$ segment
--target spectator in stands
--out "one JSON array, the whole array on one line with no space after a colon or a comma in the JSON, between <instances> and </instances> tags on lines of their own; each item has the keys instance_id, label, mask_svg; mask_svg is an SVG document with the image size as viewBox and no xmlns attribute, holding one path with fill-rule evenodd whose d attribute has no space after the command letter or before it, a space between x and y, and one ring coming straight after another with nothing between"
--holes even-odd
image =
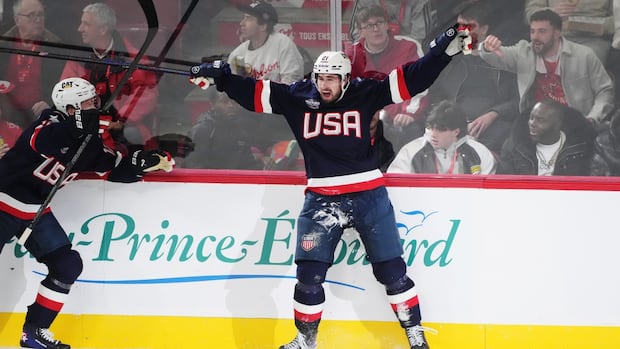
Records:
<instances>
[{"instance_id":1,"label":"spectator in stands","mask_svg":"<svg viewBox=\"0 0 620 349\"><path fill-rule=\"evenodd\" d=\"M438 28L454 23L457 19L458 15L471 8L479 6L490 6L494 15L489 24L496 36L501 37L506 44L511 45L519 41L528 37L529 30L526 24L522 19L524 16L524 0L431 0L432 6L437 18ZM430 38L435 37L431 34Z\"/></svg>"},{"instance_id":2,"label":"spectator in stands","mask_svg":"<svg viewBox=\"0 0 620 349\"><path fill-rule=\"evenodd\" d=\"M530 17L530 34L531 42L522 41L511 47L502 46L500 39L492 35L487 36L482 45L480 56L491 65L517 74L520 99L519 107L520 113L528 110L537 102L547 99L551 99L579 110L584 115L593 122L602 122L614 108L613 83L602 63L590 48L570 41L562 37L562 21L560 16L549 8L533 13Z\"/></svg>"},{"instance_id":3,"label":"spectator in stands","mask_svg":"<svg viewBox=\"0 0 620 349\"><path fill-rule=\"evenodd\" d=\"M429 94L433 104L443 100L455 101L464 111L469 123L468 134L479 141L495 153L499 154L503 143L509 135L511 126L518 112L518 105L519 97L517 89L516 77L514 73L496 69L480 58L475 48L471 55L460 55L453 58L453 62L444 69L435 83L431 86ZM458 23L471 25L472 29L472 36L481 42L485 39L490 29L491 17L495 15L492 7L487 4L467 7L458 17Z\"/></svg>"},{"instance_id":4,"label":"spectator in stands","mask_svg":"<svg viewBox=\"0 0 620 349\"><path fill-rule=\"evenodd\" d=\"M525 9L526 21L534 13L545 8L550 8L554 11L561 17L563 25L563 36L572 41L590 47L601 61L606 64L614 32L614 16L620 19L620 13L614 13L613 3L618 1L608 0L590 0L586 1L570 0L526 0L526 5Z\"/></svg>"},{"instance_id":5,"label":"spectator in stands","mask_svg":"<svg viewBox=\"0 0 620 349\"><path fill-rule=\"evenodd\" d=\"M620 2L616 1L613 2L614 24L614 32L612 42L612 47L615 49L620 50Z\"/></svg>"},{"instance_id":6,"label":"spectator in stands","mask_svg":"<svg viewBox=\"0 0 620 349\"><path fill-rule=\"evenodd\" d=\"M519 117L514 126L510 137L503 146L497 173L506 174L550 176L551 175L571 175L575 176L598 175L597 173L593 173L594 145L596 134L594 127L578 110L552 100L543 100L536 103L527 117Z\"/></svg>"},{"instance_id":7,"label":"spectator in stands","mask_svg":"<svg viewBox=\"0 0 620 349\"><path fill-rule=\"evenodd\" d=\"M608 175L615 176L620 176L620 109L617 109L614 114L610 118L610 123L596 136L596 152L603 160L609 171Z\"/></svg>"},{"instance_id":8,"label":"spectator in stands","mask_svg":"<svg viewBox=\"0 0 620 349\"><path fill-rule=\"evenodd\" d=\"M143 70L135 70L114 102L111 112L113 121L110 126L110 130L117 141L143 144L145 140L151 137L150 119L157 105L158 94L157 77L154 72ZM94 3L83 7L81 20L78 30L82 37L83 43L91 46L93 51L91 58L95 60L131 61L138 51L129 41L121 36L116 30L116 15L113 9L104 3ZM67 61L60 78L73 77L81 77L89 81L95 86L103 104L105 104L122 78L125 68L112 65ZM148 65L148 60L144 59L140 62Z\"/></svg>"},{"instance_id":9,"label":"spectator in stands","mask_svg":"<svg viewBox=\"0 0 620 349\"><path fill-rule=\"evenodd\" d=\"M395 158L388 168L387 173L427 173L450 174L494 174L496 165L494 155L490 150L467 134L467 121L465 111L452 101L443 101L432 108L427 121L427 131L425 135L405 145L397 154Z\"/></svg>"},{"instance_id":10,"label":"spectator in stands","mask_svg":"<svg viewBox=\"0 0 620 349\"><path fill-rule=\"evenodd\" d=\"M17 125L6 120L9 116L10 108L8 107L10 103L8 99L9 94L16 86L7 81L1 80L0 83L0 158L5 155L11 147L13 147L17 139L22 132L22 129Z\"/></svg>"},{"instance_id":11,"label":"spectator in stands","mask_svg":"<svg viewBox=\"0 0 620 349\"><path fill-rule=\"evenodd\" d=\"M394 69L408 62L417 60L424 54L418 41L405 36L397 35L392 35L386 11L380 5L371 5L371 6L358 9L356 16L356 22L360 30L360 40L352 46L347 47L345 52L351 61L352 67L351 77L355 78L359 77L383 79ZM377 113L376 118L380 115L385 123L385 135L397 150L404 144L424 134L424 110L428 103L427 90L402 103L389 105L382 111Z\"/></svg>"},{"instance_id":12,"label":"spectator in stands","mask_svg":"<svg viewBox=\"0 0 620 349\"><path fill-rule=\"evenodd\" d=\"M42 110L47 109L51 103L48 92L59 79L62 68L62 61L58 60L41 58L30 55L12 54L10 55L0 55L0 74L13 83L14 88L12 93L8 96L10 103L7 107L11 110L6 117L13 122L21 127L27 127L38 117ZM41 51L53 51L48 48L42 48L45 43L58 43L62 40L56 35L45 28L45 15L44 8L40 0L16 0L13 7L15 26L2 35L16 40L1 43L16 49L34 52Z\"/></svg>"},{"instance_id":13,"label":"spectator in stands","mask_svg":"<svg viewBox=\"0 0 620 349\"><path fill-rule=\"evenodd\" d=\"M608 62L607 66L613 77L614 81L620 81L620 1L613 1L614 23L614 34L612 40L612 48L610 54L608 58ZM616 92L616 104L620 103L620 88L616 87L615 92ZM616 86L619 84L616 82Z\"/></svg>"},{"instance_id":14,"label":"spectator in stands","mask_svg":"<svg viewBox=\"0 0 620 349\"><path fill-rule=\"evenodd\" d=\"M384 9L387 15L388 26L393 35L402 35L410 37L422 43L435 32L437 23L435 13L432 8L430 0L418 0L414 1L400 0L359 0L357 3L360 8L366 8L375 5L379 6ZM352 39L357 42L361 34L359 21L356 20L353 30Z\"/></svg>"},{"instance_id":15,"label":"spectator in stands","mask_svg":"<svg viewBox=\"0 0 620 349\"><path fill-rule=\"evenodd\" d=\"M255 132L258 126L259 119L241 107L224 93L218 93L216 89L212 88L206 91L211 107L207 112L201 115L199 120L192 128L189 135L195 142L195 149L185 160L185 167L192 168L215 169L252 169L257 170L263 168L263 163L259 157L255 157L253 148L256 135Z\"/></svg>"},{"instance_id":16,"label":"spectator in stands","mask_svg":"<svg viewBox=\"0 0 620 349\"><path fill-rule=\"evenodd\" d=\"M274 31L274 27L278 22L278 14L272 5L262 0L257 0L248 5L241 5L237 8L245 14L240 23L240 34L243 42L230 53L228 61L235 74L250 76L256 79L269 80L288 84L303 78L304 73L303 69L304 63L302 56L294 43L288 36Z\"/></svg>"},{"instance_id":17,"label":"spectator in stands","mask_svg":"<svg viewBox=\"0 0 620 349\"><path fill-rule=\"evenodd\" d=\"M269 80L288 84L302 79L304 75L304 59L297 46L288 36L275 31L274 27L278 22L278 14L273 6L268 2L261 0L256 0L248 5L238 4L237 8L244 14L240 22L240 34L242 43L233 50L228 57L228 61L234 73L241 75L250 76L256 79ZM267 118L254 116L258 123L255 127L255 139L254 150L256 157L264 161L264 169L274 169L274 158L281 158L279 165L290 164L292 168L283 168L275 167L279 169L293 169L297 167L294 160L280 156L271 157L278 154L278 149L297 149L294 137L287 124L282 117L275 115L268 116ZM288 153L295 156L298 152ZM248 113L245 109L242 113Z\"/></svg>"}]
</instances>

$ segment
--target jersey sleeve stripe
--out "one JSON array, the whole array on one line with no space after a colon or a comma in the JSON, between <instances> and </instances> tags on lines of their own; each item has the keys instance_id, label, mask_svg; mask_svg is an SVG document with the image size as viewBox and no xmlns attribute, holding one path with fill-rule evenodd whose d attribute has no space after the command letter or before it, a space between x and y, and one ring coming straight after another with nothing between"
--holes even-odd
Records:
<instances>
[{"instance_id":1,"label":"jersey sleeve stripe","mask_svg":"<svg viewBox=\"0 0 620 349\"><path fill-rule=\"evenodd\" d=\"M36 152L37 152L36 145L35 146L36 140L36 139L43 126L44 125L40 125L36 127L35 128L30 138L30 142L29 143L31 148Z\"/></svg>"},{"instance_id":2,"label":"jersey sleeve stripe","mask_svg":"<svg viewBox=\"0 0 620 349\"><path fill-rule=\"evenodd\" d=\"M272 109L269 101L270 93L271 93L270 86L270 80L260 80L256 82L254 98L254 103L255 111L259 113L272 113Z\"/></svg>"},{"instance_id":3,"label":"jersey sleeve stripe","mask_svg":"<svg viewBox=\"0 0 620 349\"><path fill-rule=\"evenodd\" d=\"M392 99L394 103L401 103L406 100L411 99L406 83L402 67L398 67L390 72L389 76L389 80L391 95Z\"/></svg>"}]
</instances>

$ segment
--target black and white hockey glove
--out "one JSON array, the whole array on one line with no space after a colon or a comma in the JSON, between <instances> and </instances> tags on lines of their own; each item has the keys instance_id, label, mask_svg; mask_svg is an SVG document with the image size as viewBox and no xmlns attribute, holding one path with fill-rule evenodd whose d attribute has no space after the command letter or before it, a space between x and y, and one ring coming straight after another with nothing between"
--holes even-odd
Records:
<instances>
[{"instance_id":1,"label":"black and white hockey glove","mask_svg":"<svg viewBox=\"0 0 620 349\"><path fill-rule=\"evenodd\" d=\"M75 110L75 113L73 119L75 123L75 127L72 133L73 133L76 138L80 138L88 134L96 135L99 133L100 123L100 112L96 109L90 109L86 110Z\"/></svg>"},{"instance_id":2,"label":"black and white hockey glove","mask_svg":"<svg viewBox=\"0 0 620 349\"><path fill-rule=\"evenodd\" d=\"M475 44L470 34L471 28L469 25L460 25L458 23L450 27L442 34L433 40L430 44L430 51L433 55L438 56L445 54L451 57L461 53L470 54Z\"/></svg>"},{"instance_id":3,"label":"black and white hockey glove","mask_svg":"<svg viewBox=\"0 0 620 349\"><path fill-rule=\"evenodd\" d=\"M167 152L159 150L137 150L130 154L131 158L131 164L138 175L143 175L147 173L159 170L167 172L171 172L175 165L175 162L171 155Z\"/></svg>"},{"instance_id":4,"label":"black and white hockey glove","mask_svg":"<svg viewBox=\"0 0 620 349\"><path fill-rule=\"evenodd\" d=\"M190 68L190 82L198 86L203 89L207 89L211 84L217 84L219 80L227 76L231 75L231 70L229 64L222 60L216 60L211 63L203 63L203 64L194 66Z\"/></svg>"}]
</instances>

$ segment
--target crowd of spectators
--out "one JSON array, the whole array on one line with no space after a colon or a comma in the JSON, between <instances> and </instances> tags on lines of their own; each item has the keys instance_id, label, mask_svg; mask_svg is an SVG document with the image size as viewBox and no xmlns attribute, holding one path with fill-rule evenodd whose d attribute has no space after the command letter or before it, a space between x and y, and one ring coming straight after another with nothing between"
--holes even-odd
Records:
<instances>
[{"instance_id":1,"label":"crowd of spectators","mask_svg":"<svg viewBox=\"0 0 620 349\"><path fill-rule=\"evenodd\" d=\"M352 61L352 78L360 77L382 79L398 66L421 57L428 49L429 41L443 28L456 22L469 25L477 42L471 54L456 56L429 89L402 103L388 106L374 116L378 166L386 172L545 175L620 175L620 95L617 86L620 75L620 0L509 0L358 0L344 10L343 23L350 23L350 34L341 47ZM52 104L46 99L52 86L63 77L76 76L92 81L105 104L121 78L125 68L98 62L132 60L140 43L118 29L116 13L120 2L110 1L72 6L71 28L49 25L48 9L59 14L57 2L43 0L4 1L0 63L0 138L0 157L11 144L10 139L37 118L40 112ZM302 170L303 158L283 118L258 116L246 111L212 88L201 97L205 103L198 107L173 108L178 114L164 116L182 126L172 131L189 136L195 145L178 165L188 168L213 169ZM304 47L291 30L296 20L304 24L304 17L291 19L289 8L271 0L213 1L214 7L236 17L238 42L225 56L236 74L288 83L307 77L310 47ZM113 104L111 129L117 143L139 144L169 130L161 130L159 119L170 96L187 94L192 87L178 88L179 82L166 86L168 76L141 69L135 71ZM39 52L64 53L62 43L81 45L88 62L54 60L27 53ZM209 14L210 39L217 40L217 16ZM189 21L187 27L196 32L196 22ZM436 140L445 137L448 141L443 148ZM194 35L184 34L194 42L200 40ZM59 36L51 28L63 28ZM153 64L146 57L140 63ZM471 166L471 152L477 160ZM185 101L176 99L177 107Z\"/></svg>"}]
</instances>

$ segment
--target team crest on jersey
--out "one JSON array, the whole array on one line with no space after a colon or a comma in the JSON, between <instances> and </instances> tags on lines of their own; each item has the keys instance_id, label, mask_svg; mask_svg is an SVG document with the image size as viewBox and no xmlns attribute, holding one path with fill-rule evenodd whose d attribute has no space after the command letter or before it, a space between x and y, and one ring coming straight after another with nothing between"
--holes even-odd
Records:
<instances>
[{"instance_id":1,"label":"team crest on jersey","mask_svg":"<svg viewBox=\"0 0 620 349\"><path fill-rule=\"evenodd\" d=\"M308 99L305 101L307 105L310 109L318 109L320 105L320 101L313 99Z\"/></svg>"},{"instance_id":2,"label":"team crest on jersey","mask_svg":"<svg viewBox=\"0 0 620 349\"><path fill-rule=\"evenodd\" d=\"M309 251L313 249L317 244L317 239L315 235L316 234L304 234L301 238L301 246L304 251Z\"/></svg>"},{"instance_id":3,"label":"team crest on jersey","mask_svg":"<svg viewBox=\"0 0 620 349\"><path fill-rule=\"evenodd\" d=\"M60 153L62 154L66 154L68 152L69 148L70 147L64 147L60 149Z\"/></svg>"}]
</instances>

